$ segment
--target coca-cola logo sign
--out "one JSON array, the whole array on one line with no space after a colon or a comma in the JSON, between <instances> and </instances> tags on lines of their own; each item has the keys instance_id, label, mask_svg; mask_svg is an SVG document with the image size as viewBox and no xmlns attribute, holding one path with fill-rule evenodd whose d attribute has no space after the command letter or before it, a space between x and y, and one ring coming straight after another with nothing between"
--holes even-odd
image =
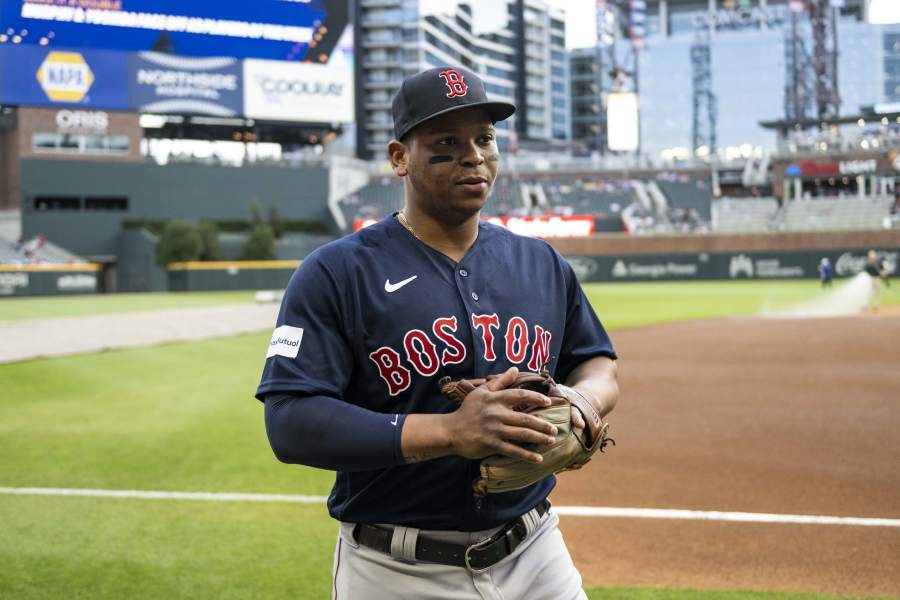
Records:
<instances>
[{"instance_id":1,"label":"coca-cola logo sign","mask_svg":"<svg viewBox=\"0 0 900 600\"><path fill-rule=\"evenodd\" d=\"M864 270L867 262L867 253L862 253L857 255L851 252L844 252L838 258L835 263L835 273L839 276L852 276ZM897 264L900 252L880 252L879 255L887 264L889 268Z\"/></svg>"}]
</instances>

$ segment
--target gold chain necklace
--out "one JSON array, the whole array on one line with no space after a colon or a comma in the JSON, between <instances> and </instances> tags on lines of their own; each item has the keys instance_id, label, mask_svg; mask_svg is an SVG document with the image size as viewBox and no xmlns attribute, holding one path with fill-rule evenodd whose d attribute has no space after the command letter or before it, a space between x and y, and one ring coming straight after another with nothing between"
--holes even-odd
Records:
<instances>
[{"instance_id":1,"label":"gold chain necklace","mask_svg":"<svg viewBox=\"0 0 900 600\"><path fill-rule=\"evenodd\" d=\"M397 213L398 221L417 239L421 241L421 239L409 223L404 211L402 210Z\"/></svg>"}]
</instances>

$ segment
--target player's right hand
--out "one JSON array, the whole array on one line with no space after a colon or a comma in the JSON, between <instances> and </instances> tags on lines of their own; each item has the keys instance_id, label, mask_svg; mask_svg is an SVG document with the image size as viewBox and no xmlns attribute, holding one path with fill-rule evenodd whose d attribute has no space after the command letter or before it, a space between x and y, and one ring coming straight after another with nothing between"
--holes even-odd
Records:
<instances>
[{"instance_id":1,"label":"player's right hand","mask_svg":"<svg viewBox=\"0 0 900 600\"><path fill-rule=\"evenodd\" d=\"M537 463L542 461L541 455L523 448L520 444L552 444L555 440L556 428L544 420L524 412L516 411L513 407L533 406L538 407L549 406L551 402L547 396L533 391L522 389L505 389L515 382L518 372L518 368L512 367L504 373L479 386L468 394L458 410L450 414L449 432L454 454L473 459L478 459L497 454Z\"/></svg>"}]
</instances>

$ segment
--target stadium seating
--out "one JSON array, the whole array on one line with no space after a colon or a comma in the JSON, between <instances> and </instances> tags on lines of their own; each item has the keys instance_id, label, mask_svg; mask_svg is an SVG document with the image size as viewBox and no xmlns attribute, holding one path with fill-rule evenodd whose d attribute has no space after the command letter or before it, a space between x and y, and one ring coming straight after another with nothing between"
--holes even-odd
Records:
<instances>
[{"instance_id":1,"label":"stadium seating","mask_svg":"<svg viewBox=\"0 0 900 600\"><path fill-rule=\"evenodd\" d=\"M340 206L348 224L352 225L355 219L367 219L371 218L380 219L403 207L403 184L401 180L386 177L371 182L362 188L344 198L340 202Z\"/></svg>"},{"instance_id":2,"label":"stadium seating","mask_svg":"<svg viewBox=\"0 0 900 600\"><path fill-rule=\"evenodd\" d=\"M694 210L704 222L709 222L711 217L711 206L712 197L709 184L704 179L696 178L682 177L677 179L669 178L660 178L655 181L668 201L670 207L678 209Z\"/></svg>"},{"instance_id":3,"label":"stadium seating","mask_svg":"<svg viewBox=\"0 0 900 600\"><path fill-rule=\"evenodd\" d=\"M823 198L790 202L785 209L780 229L791 231L816 230L849 230L878 229L882 228L885 217L889 217L894 198L887 196L861 199L856 197L830 198Z\"/></svg>"},{"instance_id":4,"label":"stadium seating","mask_svg":"<svg viewBox=\"0 0 900 600\"><path fill-rule=\"evenodd\" d=\"M777 200L773 197L742 199L723 198L714 202L711 207L712 227L714 231L725 233L736 232L767 232L773 227L779 208Z\"/></svg>"},{"instance_id":5,"label":"stadium seating","mask_svg":"<svg viewBox=\"0 0 900 600\"><path fill-rule=\"evenodd\" d=\"M748 232L856 229L880 229L889 221L894 198L861 199L854 197L816 199L791 203L781 210L775 198L724 198L713 202L709 184L702 178L676 174L663 174L653 179L604 178L600 177L532 174L519 176L507 175L499 177L483 212L485 216L543 214L589 214L595 217L597 231L627 231L634 234L708 231L723 232ZM340 206L349 224L358 218L381 218L401 208L403 201L403 182L395 178L383 176L341 200Z\"/></svg>"},{"instance_id":6,"label":"stadium seating","mask_svg":"<svg viewBox=\"0 0 900 600\"><path fill-rule=\"evenodd\" d=\"M6 239L0 239L0 264L27 264L50 263L58 264L63 263L78 263L87 262L82 258L50 242L39 237L29 240L23 240L21 243Z\"/></svg>"}]
</instances>

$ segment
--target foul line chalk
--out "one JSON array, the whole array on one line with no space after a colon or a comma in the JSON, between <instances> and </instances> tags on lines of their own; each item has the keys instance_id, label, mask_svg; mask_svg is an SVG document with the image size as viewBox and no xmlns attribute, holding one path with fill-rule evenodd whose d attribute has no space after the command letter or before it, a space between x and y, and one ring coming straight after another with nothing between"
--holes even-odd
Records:
<instances>
[{"instance_id":1,"label":"foul line chalk","mask_svg":"<svg viewBox=\"0 0 900 600\"><path fill-rule=\"evenodd\" d=\"M25 495L72 496L113 498L183 500L222 501L269 502L284 502L289 503L312 504L324 503L328 498L323 496L237 493L178 492L156 491L121 490L86 489L15 487L0 487L0 494Z\"/></svg>"},{"instance_id":2,"label":"foul line chalk","mask_svg":"<svg viewBox=\"0 0 900 600\"><path fill-rule=\"evenodd\" d=\"M553 510L560 516L606 518L629 518L736 522L790 524L839 525L900 528L900 519L759 513L741 512L705 511L674 509L561 506L554 506ZM276 502L302 504L323 504L328 498L324 496L276 494L184 492L55 488L21 487L0 487L0 494L32 496L36 495L165 500L190 500L228 502Z\"/></svg>"},{"instance_id":3,"label":"foul line chalk","mask_svg":"<svg viewBox=\"0 0 900 600\"><path fill-rule=\"evenodd\" d=\"M553 508L560 516L591 517L605 517L721 521L760 523L835 525L844 525L886 527L900 527L900 519L851 517L736 512L706 511L671 509L587 507L573 507L562 506Z\"/></svg>"}]
</instances>

